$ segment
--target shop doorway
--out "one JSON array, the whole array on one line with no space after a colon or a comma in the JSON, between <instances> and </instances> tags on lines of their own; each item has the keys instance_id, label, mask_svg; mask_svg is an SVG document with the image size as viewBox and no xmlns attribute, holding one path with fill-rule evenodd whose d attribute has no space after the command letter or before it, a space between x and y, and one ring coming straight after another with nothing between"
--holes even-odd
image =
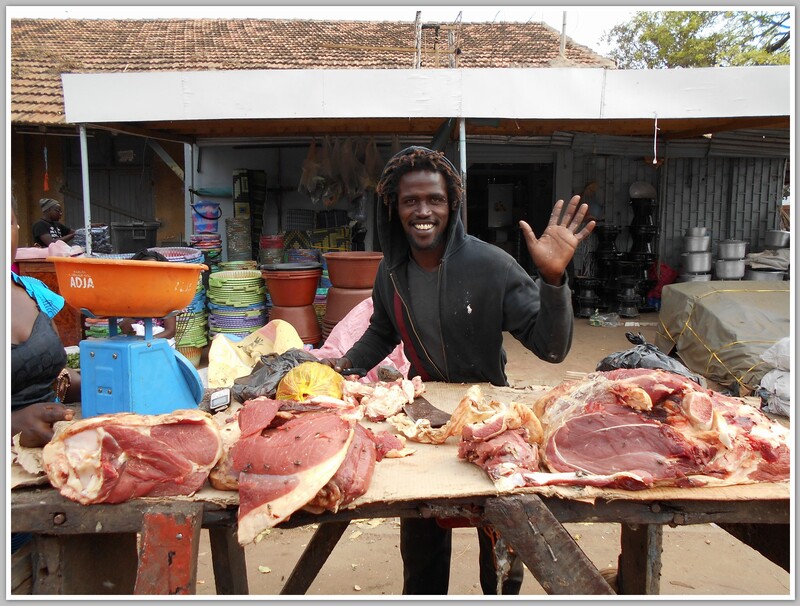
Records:
<instances>
[{"instance_id":1,"label":"shop doorway","mask_svg":"<svg viewBox=\"0 0 800 606\"><path fill-rule=\"evenodd\" d=\"M541 235L547 225L554 201L554 163L482 163L470 165L467 172L467 219L468 233L505 250L514 257L527 272L533 274L534 268L519 229L519 220L525 220L530 224L537 236Z\"/></svg>"}]
</instances>

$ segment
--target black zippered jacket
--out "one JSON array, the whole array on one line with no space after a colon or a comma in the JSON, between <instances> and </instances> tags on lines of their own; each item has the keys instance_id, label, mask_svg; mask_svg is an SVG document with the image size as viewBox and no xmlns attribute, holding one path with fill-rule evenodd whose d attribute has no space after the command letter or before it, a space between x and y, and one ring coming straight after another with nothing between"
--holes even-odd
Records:
<instances>
[{"instance_id":1,"label":"black zippered jacket","mask_svg":"<svg viewBox=\"0 0 800 606\"><path fill-rule=\"evenodd\" d=\"M552 363L562 362L570 350L573 331L573 314L570 290L565 277L561 286L552 286L540 281L535 282L511 256L501 249L465 233L459 207L451 212L447 230L447 244L439 270L440 320L445 368L437 368L426 353L423 335L418 334L413 310L410 306L406 267L409 262L410 248L396 211L390 216L390 210L380 199L376 206L379 239L384 255L378 269L372 295L374 310L368 329L345 355L354 367L372 368L391 352L401 340L410 363L409 378L418 375L424 380L457 383L487 382L500 386L509 384L504 370L507 358L503 345L503 332L508 331L539 358Z\"/></svg>"}]
</instances>

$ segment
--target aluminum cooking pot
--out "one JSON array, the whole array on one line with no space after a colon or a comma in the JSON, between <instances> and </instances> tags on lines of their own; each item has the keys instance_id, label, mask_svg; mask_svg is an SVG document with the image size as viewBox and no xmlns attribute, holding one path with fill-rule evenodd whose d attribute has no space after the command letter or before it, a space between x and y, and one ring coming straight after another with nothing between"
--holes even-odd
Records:
<instances>
[{"instance_id":1,"label":"aluminum cooking pot","mask_svg":"<svg viewBox=\"0 0 800 606\"><path fill-rule=\"evenodd\" d=\"M723 259L718 259L715 263L715 274L717 278L722 280L735 279L739 279L743 277L745 272L745 266L744 259L729 260Z\"/></svg>"},{"instance_id":2,"label":"aluminum cooking pot","mask_svg":"<svg viewBox=\"0 0 800 606\"><path fill-rule=\"evenodd\" d=\"M712 278L710 273L697 273L695 274L681 274L678 278L678 282L708 281Z\"/></svg>"},{"instance_id":3,"label":"aluminum cooking pot","mask_svg":"<svg viewBox=\"0 0 800 606\"><path fill-rule=\"evenodd\" d=\"M681 255L683 269L685 273L689 274L709 272L711 269L712 257L710 252L688 252Z\"/></svg>"},{"instance_id":4,"label":"aluminum cooking pot","mask_svg":"<svg viewBox=\"0 0 800 606\"><path fill-rule=\"evenodd\" d=\"M745 280L777 281L782 281L785 276L785 272L780 270L758 270L750 268L747 268L744 275Z\"/></svg>"},{"instance_id":5,"label":"aluminum cooking pot","mask_svg":"<svg viewBox=\"0 0 800 606\"><path fill-rule=\"evenodd\" d=\"M710 250L711 237L707 235L701 236L684 236L684 252L702 252Z\"/></svg>"},{"instance_id":6,"label":"aluminum cooking pot","mask_svg":"<svg viewBox=\"0 0 800 606\"><path fill-rule=\"evenodd\" d=\"M708 231L706 227L701 226L699 227L688 227L685 233L685 236L690 237L702 237L708 235Z\"/></svg>"},{"instance_id":7,"label":"aluminum cooking pot","mask_svg":"<svg viewBox=\"0 0 800 606\"><path fill-rule=\"evenodd\" d=\"M774 230L767 230L765 237L765 246L768 248L784 248L790 245L790 231Z\"/></svg>"},{"instance_id":8,"label":"aluminum cooking pot","mask_svg":"<svg viewBox=\"0 0 800 606\"><path fill-rule=\"evenodd\" d=\"M747 241L731 240L723 240L718 243L718 258L725 260L735 260L744 259L746 252Z\"/></svg>"}]
</instances>

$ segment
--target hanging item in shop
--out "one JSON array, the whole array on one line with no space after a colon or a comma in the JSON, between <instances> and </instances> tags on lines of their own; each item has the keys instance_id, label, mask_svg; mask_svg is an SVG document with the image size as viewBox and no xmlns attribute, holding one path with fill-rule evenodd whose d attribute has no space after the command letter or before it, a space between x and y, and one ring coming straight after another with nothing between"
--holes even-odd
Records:
<instances>
[{"instance_id":1,"label":"hanging item in shop","mask_svg":"<svg viewBox=\"0 0 800 606\"><path fill-rule=\"evenodd\" d=\"M374 139L367 140L354 138L338 139L332 142L329 137L325 137L322 145L318 146L316 140L312 140L303 166L298 191L310 197L313 204L331 208L342 200L349 205L360 199L376 186L383 167ZM356 211L362 207L357 204Z\"/></svg>"}]
</instances>

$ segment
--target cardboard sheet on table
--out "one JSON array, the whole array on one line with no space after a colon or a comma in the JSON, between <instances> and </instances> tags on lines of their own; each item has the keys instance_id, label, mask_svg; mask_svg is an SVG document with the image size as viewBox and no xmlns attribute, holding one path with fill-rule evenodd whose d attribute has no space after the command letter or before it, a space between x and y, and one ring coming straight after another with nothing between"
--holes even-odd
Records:
<instances>
[{"instance_id":1,"label":"cardboard sheet on table","mask_svg":"<svg viewBox=\"0 0 800 606\"><path fill-rule=\"evenodd\" d=\"M417 444L409 440L406 446L417 450L413 455L397 459L384 459L376 465L369 490L346 508L351 509L365 504L479 496L492 496L501 494L483 471L475 465L457 457L458 442L456 438L450 438L444 445ZM690 488L665 487L636 491L604 488L557 486L520 488L513 491L514 495L530 493L591 502L596 499L611 500L619 499L644 501L685 500L755 500L786 499L790 498L790 486L788 482L714 487ZM551 388L546 386L531 386L521 389L480 384L484 397L504 402L516 401L532 404ZM425 397L434 405L451 413L471 385L427 383ZM237 503L238 494L205 489L194 498L224 504ZM364 423L375 431L391 429L388 423Z\"/></svg>"}]
</instances>

